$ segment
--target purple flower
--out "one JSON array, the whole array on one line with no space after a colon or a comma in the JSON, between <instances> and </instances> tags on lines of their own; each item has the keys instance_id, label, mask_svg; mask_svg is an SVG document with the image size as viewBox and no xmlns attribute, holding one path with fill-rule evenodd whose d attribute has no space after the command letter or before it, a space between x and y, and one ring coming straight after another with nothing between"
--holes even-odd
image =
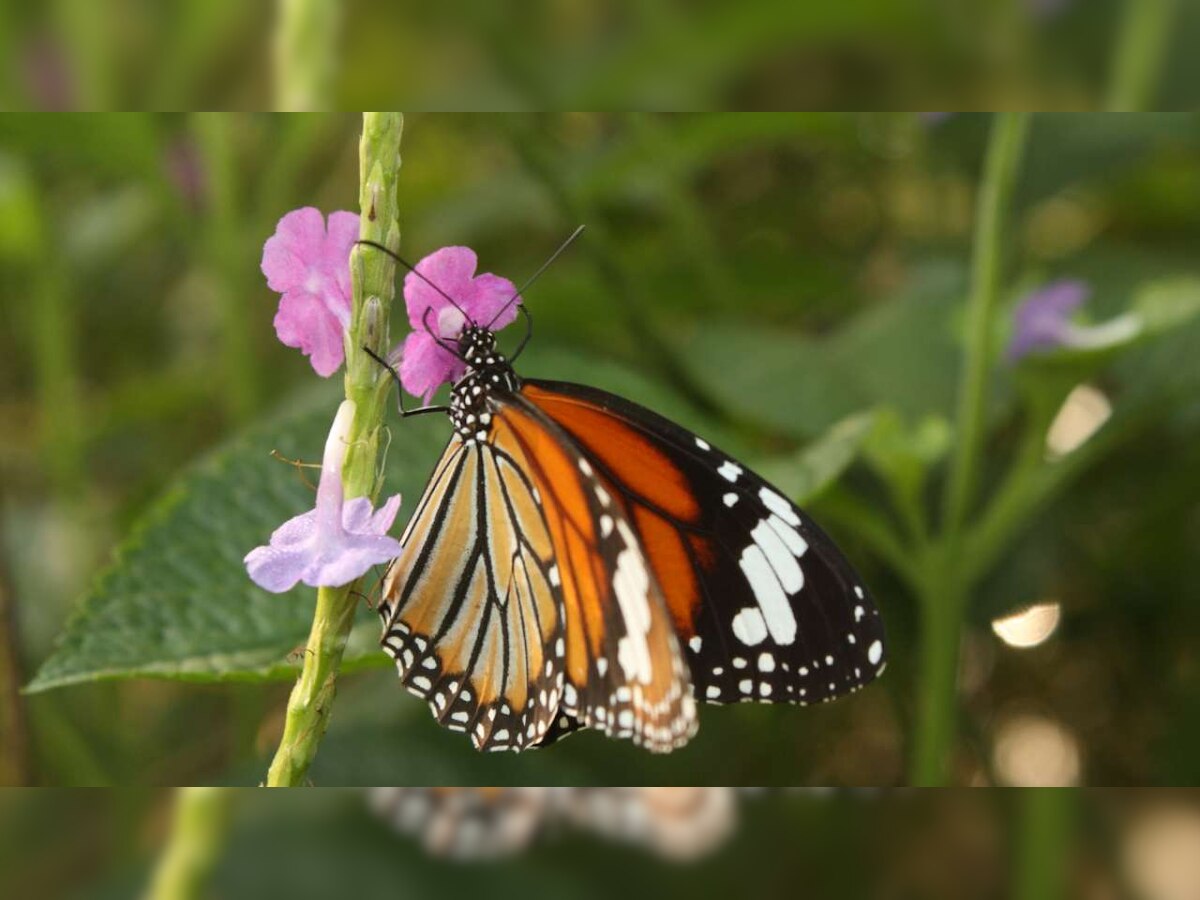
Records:
<instances>
[{"instance_id":1,"label":"purple flower","mask_svg":"<svg viewBox=\"0 0 1200 900\"><path fill-rule=\"evenodd\" d=\"M343 503L342 471L347 451L347 440L355 414L355 403L346 400L340 407L326 444L315 509L289 520L272 534L269 546L258 547L244 558L250 578L261 587L274 593L285 593L301 581L310 586L338 587L353 582L374 565L390 561L400 554L400 543L387 534L399 511L401 497L395 494L376 513L368 498L362 497Z\"/></svg>"},{"instance_id":2,"label":"purple flower","mask_svg":"<svg viewBox=\"0 0 1200 900\"><path fill-rule=\"evenodd\" d=\"M1086 302L1092 290L1085 282L1074 280L1061 280L1049 284L1027 295L1014 312L1014 331L1006 354L1013 363L1034 352L1049 350L1072 344L1080 331L1070 320L1071 315Z\"/></svg>"},{"instance_id":3,"label":"purple flower","mask_svg":"<svg viewBox=\"0 0 1200 900\"><path fill-rule=\"evenodd\" d=\"M518 302L511 302L516 294L516 287L507 279L488 273L476 276L477 256L467 247L445 247L422 259L415 267L420 276L411 272L404 279L404 296L413 332L405 340L401 354L400 375L406 391L427 401L443 383L456 381L464 375L467 367L452 353L440 345L434 334L446 344L454 346L468 320L472 323L498 330L510 324L518 315ZM458 310L429 282L455 300Z\"/></svg>"},{"instance_id":4,"label":"purple flower","mask_svg":"<svg viewBox=\"0 0 1200 900\"><path fill-rule=\"evenodd\" d=\"M288 213L281 219L273 236L265 243L261 267L271 289L283 294L274 322L278 338L286 345L301 349L319 375L329 378L345 360L344 336L351 314L350 252L359 235L359 217L351 212L336 212L329 215L328 232L322 214L316 208L306 207Z\"/></svg>"}]
</instances>

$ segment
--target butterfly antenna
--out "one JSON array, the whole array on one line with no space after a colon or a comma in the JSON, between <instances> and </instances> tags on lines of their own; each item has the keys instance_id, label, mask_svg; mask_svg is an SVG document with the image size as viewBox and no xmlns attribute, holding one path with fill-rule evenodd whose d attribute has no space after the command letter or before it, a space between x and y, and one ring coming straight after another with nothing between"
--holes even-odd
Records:
<instances>
[{"instance_id":1,"label":"butterfly antenna","mask_svg":"<svg viewBox=\"0 0 1200 900\"><path fill-rule=\"evenodd\" d=\"M566 250L579 236L585 229L587 225L580 225L546 261L513 295L487 326L489 331L501 317L523 294Z\"/></svg>"},{"instance_id":2,"label":"butterfly antenna","mask_svg":"<svg viewBox=\"0 0 1200 900\"><path fill-rule=\"evenodd\" d=\"M361 240L354 242L358 245L370 246L383 252L389 256L428 285L451 304L456 310L462 314L465 320L473 322L473 320L457 302L410 263L389 248L370 240Z\"/></svg>"}]
</instances>

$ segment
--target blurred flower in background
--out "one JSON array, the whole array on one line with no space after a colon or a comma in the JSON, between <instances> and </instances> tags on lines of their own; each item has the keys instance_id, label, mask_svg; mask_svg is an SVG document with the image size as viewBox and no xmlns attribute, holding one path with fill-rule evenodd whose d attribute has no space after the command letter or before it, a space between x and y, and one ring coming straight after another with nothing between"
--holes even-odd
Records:
<instances>
[{"instance_id":1,"label":"blurred flower in background","mask_svg":"<svg viewBox=\"0 0 1200 900\"><path fill-rule=\"evenodd\" d=\"M1014 330L1008 349L1008 358L1015 362L1034 352L1051 350L1070 344L1078 333L1070 319L1085 303L1091 292L1087 284L1077 280L1063 280L1051 283L1028 294L1019 304L1014 314Z\"/></svg>"}]
</instances>

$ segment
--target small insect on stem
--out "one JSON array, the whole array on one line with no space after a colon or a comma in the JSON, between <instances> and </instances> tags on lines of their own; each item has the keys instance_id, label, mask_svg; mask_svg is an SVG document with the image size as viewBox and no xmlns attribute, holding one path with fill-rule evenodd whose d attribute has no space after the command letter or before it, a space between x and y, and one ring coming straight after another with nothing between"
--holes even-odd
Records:
<instances>
[{"instance_id":1,"label":"small insect on stem","mask_svg":"<svg viewBox=\"0 0 1200 900\"><path fill-rule=\"evenodd\" d=\"M292 459L282 455L277 449L273 449L270 454L273 459L294 467L302 482L310 489L314 491L317 489L305 475L303 469L320 469L322 465L316 464L304 463L303 461Z\"/></svg>"}]
</instances>

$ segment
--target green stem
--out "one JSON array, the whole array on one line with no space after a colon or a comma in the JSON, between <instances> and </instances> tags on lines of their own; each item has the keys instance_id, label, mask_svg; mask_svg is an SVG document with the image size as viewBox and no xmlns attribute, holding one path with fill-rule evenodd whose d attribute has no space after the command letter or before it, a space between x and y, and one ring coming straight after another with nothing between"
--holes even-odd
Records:
<instances>
[{"instance_id":1,"label":"green stem","mask_svg":"<svg viewBox=\"0 0 1200 900\"><path fill-rule=\"evenodd\" d=\"M921 653L919 667L917 719L912 750L910 780L917 787L945 786L951 778L951 756L955 738L958 701L957 685L961 634L966 594L951 571L952 561L936 558L932 552L922 564L927 580L919 595L921 599Z\"/></svg>"},{"instance_id":2,"label":"green stem","mask_svg":"<svg viewBox=\"0 0 1200 900\"><path fill-rule=\"evenodd\" d=\"M279 0L274 47L275 88L277 109L283 111L312 111L330 108L338 60L338 36L340 25L340 3L335 0Z\"/></svg>"},{"instance_id":3,"label":"green stem","mask_svg":"<svg viewBox=\"0 0 1200 900\"><path fill-rule=\"evenodd\" d=\"M229 789L192 787L177 789L170 834L146 895L147 900L195 900L203 895L224 843L227 830L232 793Z\"/></svg>"},{"instance_id":4,"label":"green stem","mask_svg":"<svg viewBox=\"0 0 1200 900\"><path fill-rule=\"evenodd\" d=\"M1015 871L1012 895L1016 900L1055 900L1063 895L1069 855L1074 795L1070 789L1028 789L1018 792L1018 806Z\"/></svg>"},{"instance_id":5,"label":"green stem","mask_svg":"<svg viewBox=\"0 0 1200 900\"><path fill-rule=\"evenodd\" d=\"M918 589L922 612L922 655L917 720L911 760L911 781L920 786L938 786L948 782L957 721L959 648L969 589L964 572L961 530L973 498L988 404L988 387L993 354L993 319L1000 286L1003 238L1012 194L1030 123L1027 114L1007 113L996 116L991 132L978 203L972 263L972 283L966 311L966 358L959 390L956 437L946 489L943 531L940 539L927 550L925 563L917 568L926 574Z\"/></svg>"},{"instance_id":6,"label":"green stem","mask_svg":"<svg viewBox=\"0 0 1200 900\"><path fill-rule=\"evenodd\" d=\"M966 310L966 360L959 388L956 441L952 458L945 505L947 534L953 536L959 531L972 499L987 409L987 390L992 361L994 311L999 292L1004 234L1013 190L1029 127L1029 115L1020 113L1003 113L996 116L992 129L979 196L973 250L971 291Z\"/></svg>"},{"instance_id":7,"label":"green stem","mask_svg":"<svg viewBox=\"0 0 1200 900\"><path fill-rule=\"evenodd\" d=\"M345 395L357 405L343 477L346 498L377 495L379 485L379 454L389 380L362 349L366 345L382 356L389 352L388 315L394 292L394 263L386 254L356 246L351 257L353 303L351 323L347 336ZM329 723L339 669L358 606L351 586L320 589L302 671L289 700L283 737L268 774L268 787L302 785ZM396 189L403 118L399 113L364 113L360 155L360 237L398 251L400 238Z\"/></svg>"},{"instance_id":8,"label":"green stem","mask_svg":"<svg viewBox=\"0 0 1200 900\"><path fill-rule=\"evenodd\" d=\"M1114 54L1107 106L1110 111L1133 111L1146 110L1152 106L1165 62L1165 46L1171 31L1171 25L1178 0L1127 0Z\"/></svg>"}]
</instances>

